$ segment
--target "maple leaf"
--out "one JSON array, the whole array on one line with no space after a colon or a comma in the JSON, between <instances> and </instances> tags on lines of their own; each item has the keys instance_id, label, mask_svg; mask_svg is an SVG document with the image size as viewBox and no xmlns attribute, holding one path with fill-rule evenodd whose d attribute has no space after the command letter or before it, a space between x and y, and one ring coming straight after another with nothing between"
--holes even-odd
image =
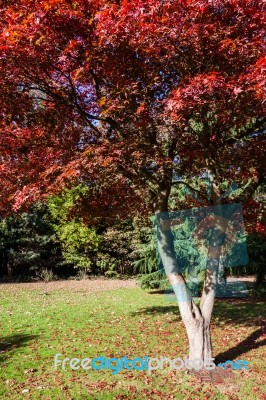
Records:
<instances>
[{"instance_id":1,"label":"maple leaf","mask_svg":"<svg viewBox=\"0 0 266 400\"><path fill-rule=\"evenodd\" d=\"M233 94L237 96L239 93L243 92L242 88L238 87L234 87L233 93L235 93Z\"/></svg>"}]
</instances>

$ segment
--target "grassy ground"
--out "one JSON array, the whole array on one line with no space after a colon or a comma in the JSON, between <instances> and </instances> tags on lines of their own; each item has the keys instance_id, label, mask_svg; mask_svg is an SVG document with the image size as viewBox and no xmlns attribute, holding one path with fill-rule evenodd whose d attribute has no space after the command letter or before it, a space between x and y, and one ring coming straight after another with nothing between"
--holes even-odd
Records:
<instances>
[{"instance_id":1,"label":"grassy ground","mask_svg":"<svg viewBox=\"0 0 266 400\"><path fill-rule=\"evenodd\" d=\"M0 312L1 318L0 345L0 399L72 399L76 400L93 399L101 400L118 399L265 399L265 367L266 345L265 330L263 335L263 323L265 319L265 304L246 300L233 302L229 300L224 301L218 300L215 305L212 328L214 355L221 361L240 359L250 361L250 371L233 371L237 381L232 384L202 384L197 379L183 371L171 371L167 368L154 372L150 375L145 371L132 371L124 370L115 375L109 371L81 370L73 371L69 367L64 371L54 369L54 356L58 353L65 357L92 358L103 355L109 358L127 356L131 358L148 356L152 357L163 356L173 358L186 356L187 352L187 342L184 329L175 304L168 302L163 294L149 294L133 287L94 292L89 292L80 287L68 289L64 285L44 296L43 289L20 285L15 287L0 286Z\"/></svg>"}]
</instances>

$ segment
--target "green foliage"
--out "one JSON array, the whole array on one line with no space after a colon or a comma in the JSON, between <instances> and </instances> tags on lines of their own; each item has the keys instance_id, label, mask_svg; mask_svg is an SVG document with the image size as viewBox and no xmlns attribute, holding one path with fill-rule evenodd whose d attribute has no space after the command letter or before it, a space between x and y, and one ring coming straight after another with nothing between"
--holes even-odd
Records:
<instances>
[{"instance_id":1,"label":"green foliage","mask_svg":"<svg viewBox=\"0 0 266 400\"><path fill-rule=\"evenodd\" d=\"M59 221L64 221L69 217L69 212L74 206L81 196L87 193L89 189L87 186L82 185L78 185L70 189L65 189L61 195L55 195L50 197L48 203L48 208L49 212L54 220Z\"/></svg>"},{"instance_id":2,"label":"green foliage","mask_svg":"<svg viewBox=\"0 0 266 400\"><path fill-rule=\"evenodd\" d=\"M97 258L96 265L99 271L103 273L105 275L111 277L119 277L119 273L115 270L119 269L119 260L107 253L100 252L98 253L97 254Z\"/></svg>"},{"instance_id":3,"label":"green foliage","mask_svg":"<svg viewBox=\"0 0 266 400\"><path fill-rule=\"evenodd\" d=\"M42 268L52 269L61 259L61 253L60 248L55 242L54 230L49 220L45 206L38 204L31 208L29 212L25 212L19 215L15 214L0 221L0 276L8 277L15 276L25 279L29 277L34 277Z\"/></svg>"},{"instance_id":4,"label":"green foliage","mask_svg":"<svg viewBox=\"0 0 266 400\"><path fill-rule=\"evenodd\" d=\"M247 236L246 241L248 250L249 262L247 265L236 267L227 267L225 272L229 275L258 275L260 272L260 270L265 268L266 251L266 247L265 238L259 234L255 233Z\"/></svg>"},{"instance_id":5,"label":"green foliage","mask_svg":"<svg viewBox=\"0 0 266 400\"><path fill-rule=\"evenodd\" d=\"M105 276L109 277L110 278L118 278L120 277L119 273L114 270L108 270L107 272L106 270Z\"/></svg>"},{"instance_id":6,"label":"green foliage","mask_svg":"<svg viewBox=\"0 0 266 400\"><path fill-rule=\"evenodd\" d=\"M159 289L161 290L170 288L170 284L168 279L167 279L165 274L161 271L156 271L151 273L140 275L138 280L139 284L142 289Z\"/></svg>"},{"instance_id":7,"label":"green foliage","mask_svg":"<svg viewBox=\"0 0 266 400\"><path fill-rule=\"evenodd\" d=\"M136 245L135 249L132 254L137 258L133 262L136 272L140 274L139 278L140 286L144 289L166 289L170 287L164 271L162 268L158 269L160 262L158 257L155 230L147 227L143 229L145 233L144 242L139 241ZM190 222L186 221L185 223L175 227L173 230L175 254L179 264L191 290L194 293L199 286L202 290L205 274L205 257L193 246L192 241L188 240L188 233L191 229Z\"/></svg>"},{"instance_id":8,"label":"green foliage","mask_svg":"<svg viewBox=\"0 0 266 400\"><path fill-rule=\"evenodd\" d=\"M139 241L135 243L135 248L130 255L134 258L133 264L135 272L141 274L150 274L154 272L158 271L158 262L156 246L156 238L153 229L144 228L145 241Z\"/></svg>"},{"instance_id":9,"label":"green foliage","mask_svg":"<svg viewBox=\"0 0 266 400\"><path fill-rule=\"evenodd\" d=\"M131 261L135 258L131 255L134 248L134 242L138 242L139 232L138 227L136 227L134 220L129 219L117 224L106 228L102 235L102 240L99 252L97 254L97 259L96 264L99 272L107 276L112 277L131 275L134 273L134 267Z\"/></svg>"},{"instance_id":10,"label":"green foliage","mask_svg":"<svg viewBox=\"0 0 266 400\"><path fill-rule=\"evenodd\" d=\"M67 221L66 221L54 226L56 234L62 247L62 253L66 263L72 264L77 268L85 269L89 271L91 267L91 261L90 257L91 253L97 252L99 244L101 239L100 237L93 228L89 228L84 225L80 222L74 221Z\"/></svg>"},{"instance_id":11,"label":"green foliage","mask_svg":"<svg viewBox=\"0 0 266 400\"><path fill-rule=\"evenodd\" d=\"M139 231L139 235L136 239L133 246L134 250L132 251L131 256L133 259L132 263L134 267L134 272L138 274L138 279L141 289L162 289L169 286L169 283L163 270L158 271L158 262L156 240L155 232L153 228L145 226L142 226Z\"/></svg>"},{"instance_id":12,"label":"green foliage","mask_svg":"<svg viewBox=\"0 0 266 400\"><path fill-rule=\"evenodd\" d=\"M82 221L74 218L72 219L69 218L69 213L77 201L89 188L80 185L74 188L67 190L65 190L61 196L54 196L49 199L48 204L48 209L51 215L54 229L58 243L60 243L65 264L70 264L79 269L83 269L87 271L91 271L92 259L98 251L102 236L98 235L95 228L86 226Z\"/></svg>"}]
</instances>

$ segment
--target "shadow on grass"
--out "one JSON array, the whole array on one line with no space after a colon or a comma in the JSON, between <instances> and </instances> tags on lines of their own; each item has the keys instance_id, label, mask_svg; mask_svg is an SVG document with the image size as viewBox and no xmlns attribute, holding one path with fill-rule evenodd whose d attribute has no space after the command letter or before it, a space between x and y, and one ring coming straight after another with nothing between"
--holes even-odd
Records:
<instances>
[{"instance_id":1,"label":"shadow on grass","mask_svg":"<svg viewBox=\"0 0 266 400\"><path fill-rule=\"evenodd\" d=\"M234 347L231 348L224 352L218 354L215 358L215 360L216 364L222 362L224 362L228 360L234 360L234 359L239 357L243 354L246 353L251 350L256 349L262 346L266 345L266 339L264 339L263 340L264 334L264 329L262 328L251 333L247 338L240 342ZM259 339L263 339L260 342Z\"/></svg>"},{"instance_id":2,"label":"shadow on grass","mask_svg":"<svg viewBox=\"0 0 266 400\"><path fill-rule=\"evenodd\" d=\"M265 325L266 313L265 304L262 302L258 302L247 299L217 299L214 308L212 324L223 329L225 323L233 328L237 325L241 325L245 326L254 327L255 330L247 337L235 346L225 351L218 354L215 358L215 363L223 362L237 358L243 354L260 347L266 345L266 340L264 337L266 327ZM156 306L143 308L131 315L139 315L144 314L148 315L172 313L179 319L173 318L173 322L175 323L181 320L177 303L174 305Z\"/></svg>"},{"instance_id":3,"label":"shadow on grass","mask_svg":"<svg viewBox=\"0 0 266 400\"><path fill-rule=\"evenodd\" d=\"M31 341L35 339L37 335L18 334L14 334L14 335L4 337L0 337L0 363L4 362L8 358L12 357L12 354L17 348L25 346Z\"/></svg>"},{"instance_id":4,"label":"shadow on grass","mask_svg":"<svg viewBox=\"0 0 266 400\"><path fill-rule=\"evenodd\" d=\"M266 312L265 303L254 301L250 299L227 299L216 299L212 319L212 324L215 317L215 324L218 326L225 323L233 326L237 324L248 326L262 326L263 322L263 319L266 319ZM172 313L179 317L180 317L178 308L178 304L171 301L171 305L170 306L168 300L165 300L165 305L161 305L142 308L135 312L130 313L133 316L146 314L148 315Z\"/></svg>"},{"instance_id":5,"label":"shadow on grass","mask_svg":"<svg viewBox=\"0 0 266 400\"><path fill-rule=\"evenodd\" d=\"M241 324L245 326L263 326L263 322L266 318L266 308L264 303L256 301L249 299L221 299L215 301L213 316L218 318L218 324L219 326L219 321L224 322L229 325Z\"/></svg>"}]
</instances>

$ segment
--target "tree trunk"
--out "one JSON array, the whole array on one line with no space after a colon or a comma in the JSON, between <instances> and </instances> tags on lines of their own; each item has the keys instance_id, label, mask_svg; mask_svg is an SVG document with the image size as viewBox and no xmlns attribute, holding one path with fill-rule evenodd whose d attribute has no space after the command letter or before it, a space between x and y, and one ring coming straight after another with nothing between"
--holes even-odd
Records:
<instances>
[{"instance_id":1,"label":"tree trunk","mask_svg":"<svg viewBox=\"0 0 266 400\"><path fill-rule=\"evenodd\" d=\"M258 287L264 284L265 280L265 275L266 275L264 263L260 261L258 271L255 284L255 287Z\"/></svg>"},{"instance_id":2,"label":"tree trunk","mask_svg":"<svg viewBox=\"0 0 266 400\"><path fill-rule=\"evenodd\" d=\"M194 360L198 359L209 364L212 357L212 351L210 329L210 324L215 295L215 289L218 277L219 261L221 253L221 246L215 245L209 248L206 269L206 273L203 291L199 308L194 302L188 290L187 285L179 267L175 255L173 237L170 228L170 224L162 213L167 212L167 192L162 191L159 195L156 212L157 218L158 252L160 256L166 273L175 293L177 300L182 320L186 328L189 344L189 360ZM227 226L225 220L217 215L216 220L216 226L225 232Z\"/></svg>"},{"instance_id":3,"label":"tree trunk","mask_svg":"<svg viewBox=\"0 0 266 400\"><path fill-rule=\"evenodd\" d=\"M207 266L207 273L208 279L206 278L204 290L205 292L201 306L199 307L195 304L189 292L185 281L178 267L174 252L173 242L169 230L167 233L158 226L158 234L159 238L158 243L158 250L167 275L175 293L177 299L181 317L185 325L189 342L189 359L194 360L199 359L203 361L208 360L212 357L210 330L210 323L214 300L215 292L215 285L212 285L213 280L218 275L211 269L211 265ZM209 285L205 285L207 281Z\"/></svg>"}]
</instances>

